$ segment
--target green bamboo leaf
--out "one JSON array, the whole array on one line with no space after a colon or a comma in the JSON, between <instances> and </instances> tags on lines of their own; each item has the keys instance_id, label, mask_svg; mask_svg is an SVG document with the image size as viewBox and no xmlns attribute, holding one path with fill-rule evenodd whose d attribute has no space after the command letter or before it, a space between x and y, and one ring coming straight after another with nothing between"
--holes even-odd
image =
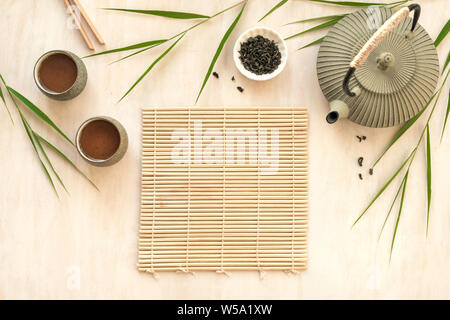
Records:
<instances>
[{"instance_id":1,"label":"green bamboo leaf","mask_svg":"<svg viewBox=\"0 0 450 320\"><path fill-rule=\"evenodd\" d=\"M379 157L375 162L372 167L373 168L377 165L382 158L387 152L396 142L420 117L425 111L428 107L436 95L437 93L436 91L433 95L422 110L412 118L405 123L395 135L393 139L391 141L388 146Z\"/></svg>"},{"instance_id":2,"label":"green bamboo leaf","mask_svg":"<svg viewBox=\"0 0 450 320\"><path fill-rule=\"evenodd\" d=\"M55 175L60 183L63 187L66 192L68 193L68 191L65 185L57 172L54 167L45 150L42 146L41 142L39 141L38 137L34 131L30 128L35 141L39 149L43 155L46 161L54 175Z\"/></svg>"},{"instance_id":3,"label":"green bamboo leaf","mask_svg":"<svg viewBox=\"0 0 450 320\"><path fill-rule=\"evenodd\" d=\"M138 51L128 55L124 57L114 61L111 63L109 64L114 64L124 60L141 53L146 51L158 45L153 45L148 47L147 47Z\"/></svg>"},{"instance_id":4,"label":"green bamboo leaf","mask_svg":"<svg viewBox=\"0 0 450 320\"><path fill-rule=\"evenodd\" d=\"M35 135L39 140L43 142L54 151L69 164L80 174L96 189L99 191L99 188L95 185L93 181L90 180L88 176L81 171L67 156L55 146L47 140L38 134L39 133L34 132Z\"/></svg>"},{"instance_id":5,"label":"green bamboo leaf","mask_svg":"<svg viewBox=\"0 0 450 320\"><path fill-rule=\"evenodd\" d=\"M327 20L335 19L339 17L342 17L348 14L343 14L345 15L333 15L316 17L307 19L301 20L296 21L285 24L284 26L303 23L316 21Z\"/></svg>"},{"instance_id":6,"label":"green bamboo leaf","mask_svg":"<svg viewBox=\"0 0 450 320\"><path fill-rule=\"evenodd\" d=\"M0 86L0 97L3 102L5 107L7 108L6 101L3 94L2 88Z\"/></svg>"},{"instance_id":7,"label":"green bamboo leaf","mask_svg":"<svg viewBox=\"0 0 450 320\"><path fill-rule=\"evenodd\" d=\"M447 35L449 33L450 29L450 19L449 19L437 37L434 43L435 47L438 47L439 45Z\"/></svg>"},{"instance_id":8,"label":"green bamboo leaf","mask_svg":"<svg viewBox=\"0 0 450 320\"><path fill-rule=\"evenodd\" d=\"M432 192L431 183L432 176L431 163L431 148L430 143L431 145L430 138L429 125L426 126L427 136L427 145L426 149L427 157L427 222L426 233L428 237L428 232L429 220L431 201Z\"/></svg>"},{"instance_id":9,"label":"green bamboo leaf","mask_svg":"<svg viewBox=\"0 0 450 320\"><path fill-rule=\"evenodd\" d=\"M387 147L375 162L372 167L373 168L375 167L387 152L402 135L411 127L424 112L426 110L436 96L436 99L434 105L435 106L436 105L439 99L442 89L448 79L449 73L448 71L443 81L441 86L431 97L427 103L421 111L415 116L406 122L403 126L396 134L392 140Z\"/></svg>"},{"instance_id":10,"label":"green bamboo leaf","mask_svg":"<svg viewBox=\"0 0 450 320\"><path fill-rule=\"evenodd\" d=\"M400 201L400 205L399 209L395 226L392 240L390 252L390 260L392 257L392 253L395 240L397 232L400 219L403 207L405 195L406 188L408 179L409 171L410 170L408 170L405 175L403 186L401 199Z\"/></svg>"},{"instance_id":11,"label":"green bamboo leaf","mask_svg":"<svg viewBox=\"0 0 450 320\"><path fill-rule=\"evenodd\" d=\"M338 5L343 6L363 7L364 7L376 5L381 5L381 6L385 5L389 5L396 4L404 1L398 1L391 3L376 3L364 2L344 1L337 1L319 0L310 0L308 1L314 2L330 4Z\"/></svg>"},{"instance_id":12,"label":"green bamboo leaf","mask_svg":"<svg viewBox=\"0 0 450 320\"><path fill-rule=\"evenodd\" d=\"M449 117L450 109L450 91L449 89L449 94L447 107L444 123L441 135L441 143L444 135L444 134L447 123L448 117Z\"/></svg>"},{"instance_id":13,"label":"green bamboo leaf","mask_svg":"<svg viewBox=\"0 0 450 320\"><path fill-rule=\"evenodd\" d=\"M174 11L152 10L139 10L133 9L111 8L103 8L104 10L117 11L134 13L150 15L176 19L190 19L209 18L210 16L193 13L183 12Z\"/></svg>"},{"instance_id":14,"label":"green bamboo leaf","mask_svg":"<svg viewBox=\"0 0 450 320\"><path fill-rule=\"evenodd\" d=\"M59 198L59 196L52 178L43 161L37 148L36 143L32 134L32 131L28 123L24 117L21 111L19 109L19 114L20 116L26 132L35 151L37 155L43 169L54 191L58 198Z\"/></svg>"},{"instance_id":15,"label":"green bamboo leaf","mask_svg":"<svg viewBox=\"0 0 450 320\"><path fill-rule=\"evenodd\" d=\"M391 213L395 203L399 195L403 185L405 181L405 179L404 177L401 183L393 200L387 215L385 219L379 234L378 240L380 240L382 233L385 227L387 221Z\"/></svg>"},{"instance_id":16,"label":"green bamboo leaf","mask_svg":"<svg viewBox=\"0 0 450 320\"><path fill-rule=\"evenodd\" d=\"M182 34L186 33L205 23L211 19L220 15L242 4L247 2L247 0L243 0L229 7L218 12L211 16L207 19L201 21L196 24L177 34L171 37L169 40L171 40L181 35Z\"/></svg>"},{"instance_id":17,"label":"green bamboo leaf","mask_svg":"<svg viewBox=\"0 0 450 320\"><path fill-rule=\"evenodd\" d=\"M7 111L11 121L14 125L14 122L10 111L6 103L5 96L4 98L3 92L1 86L0 87L0 97L3 102L4 106ZM3 78L1 74L0 73L0 78L2 82L5 86L6 89L6 83Z\"/></svg>"},{"instance_id":18,"label":"green bamboo leaf","mask_svg":"<svg viewBox=\"0 0 450 320\"><path fill-rule=\"evenodd\" d=\"M127 51L145 48L140 51L121 59L122 60L161 44L174 39L201 25L211 19L243 3L244 1L240 2L220 11L215 14L211 16L205 16L206 18L198 23L175 35L170 38L166 39L156 40L144 42L120 48L105 51L87 56L83 57L86 58L119 52Z\"/></svg>"},{"instance_id":19,"label":"green bamboo leaf","mask_svg":"<svg viewBox=\"0 0 450 320\"><path fill-rule=\"evenodd\" d=\"M406 3L410 1L413 1L411 0L400 0L402 1L395 2L388 4L390 5L389 8L393 9Z\"/></svg>"},{"instance_id":20,"label":"green bamboo leaf","mask_svg":"<svg viewBox=\"0 0 450 320\"><path fill-rule=\"evenodd\" d=\"M183 38L185 34L182 34L168 49L153 62L150 66L138 79L132 86L122 97L119 101L119 102L123 100L142 80L153 68L160 60L164 58L179 41Z\"/></svg>"},{"instance_id":21,"label":"green bamboo leaf","mask_svg":"<svg viewBox=\"0 0 450 320\"><path fill-rule=\"evenodd\" d=\"M415 148L413 151L408 157L397 170L394 174L380 190L362 213L356 220L353 224L352 227L354 227L357 223L365 214L368 210L379 197L391 183L404 167L416 150Z\"/></svg>"},{"instance_id":22,"label":"green bamboo leaf","mask_svg":"<svg viewBox=\"0 0 450 320\"><path fill-rule=\"evenodd\" d=\"M70 144L74 145L74 143L62 132L46 114L26 98L23 96L18 92L12 88L8 86L7 90L15 96L26 106L33 112L42 120L57 131L60 135L66 139Z\"/></svg>"},{"instance_id":23,"label":"green bamboo leaf","mask_svg":"<svg viewBox=\"0 0 450 320\"><path fill-rule=\"evenodd\" d=\"M205 77L200 90L197 97L196 102L197 103L204 88L211 74L217 60L226 42L240 19L247 3L246 1L242 6L242 7L238 15L228 29L222 39L211 62L208 70Z\"/></svg>"},{"instance_id":24,"label":"green bamboo leaf","mask_svg":"<svg viewBox=\"0 0 450 320\"><path fill-rule=\"evenodd\" d=\"M128 46L105 51L97 53L83 57L84 58L88 58L96 56L114 53L133 50L138 49L146 48L151 46L155 46L159 45L168 41L170 39L159 39L161 40L156 40L148 41Z\"/></svg>"},{"instance_id":25,"label":"green bamboo leaf","mask_svg":"<svg viewBox=\"0 0 450 320\"><path fill-rule=\"evenodd\" d=\"M288 0L283 0L278 3L270 10L260 19L257 21L260 22L264 19L269 15L282 6L287 3Z\"/></svg>"},{"instance_id":26,"label":"green bamboo leaf","mask_svg":"<svg viewBox=\"0 0 450 320\"><path fill-rule=\"evenodd\" d=\"M3 102L4 106L8 113L11 120L12 121L13 121L12 116L8 107L6 103L6 101L3 94L2 88L0 86L0 97Z\"/></svg>"},{"instance_id":27,"label":"green bamboo leaf","mask_svg":"<svg viewBox=\"0 0 450 320\"><path fill-rule=\"evenodd\" d=\"M306 45L296 50L300 50L314 45L319 43L323 41L325 37L322 37L318 39L313 41Z\"/></svg>"},{"instance_id":28,"label":"green bamboo leaf","mask_svg":"<svg viewBox=\"0 0 450 320\"><path fill-rule=\"evenodd\" d=\"M321 29L322 29L335 24L340 20L343 18L341 17L334 19L323 23L313 27L306 30L290 36L284 39L285 40L287 40L297 37L306 33Z\"/></svg>"},{"instance_id":29,"label":"green bamboo leaf","mask_svg":"<svg viewBox=\"0 0 450 320\"><path fill-rule=\"evenodd\" d=\"M450 60L450 50L447 56L447 58L445 62L443 67L442 74L444 73L446 69L449 64Z\"/></svg>"},{"instance_id":30,"label":"green bamboo leaf","mask_svg":"<svg viewBox=\"0 0 450 320\"><path fill-rule=\"evenodd\" d=\"M224 13L244 3L247 3L247 0L243 0L227 8L222 10L211 16L206 18L183 31L173 36L168 39L151 41L116 49L106 51L91 55L86 57L91 57L100 55L107 54L129 50L140 49L140 50L124 57L112 63L114 63L126 59L150 49L161 44L183 36L188 32L193 29L205 23L211 19ZM163 56L159 57L155 63L156 63L168 52L164 52ZM143 78L150 70L147 70L142 77ZM134 86L136 86L142 79L140 78ZM134 88L133 86L130 91ZM149 68L151 69L153 65ZM125 97L123 96L121 100ZM125 95L126 95L130 92L128 92Z\"/></svg>"}]
</instances>

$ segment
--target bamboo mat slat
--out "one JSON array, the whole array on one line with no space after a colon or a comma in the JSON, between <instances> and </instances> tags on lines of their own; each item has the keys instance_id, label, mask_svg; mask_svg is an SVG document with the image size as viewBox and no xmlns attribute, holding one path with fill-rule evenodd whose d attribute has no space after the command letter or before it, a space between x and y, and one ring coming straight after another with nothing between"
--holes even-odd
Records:
<instances>
[{"instance_id":1,"label":"bamboo mat slat","mask_svg":"<svg viewBox=\"0 0 450 320\"><path fill-rule=\"evenodd\" d=\"M239 270L258 271L280 270L296 272L307 267L308 200L308 117L306 108L272 107L191 107L187 108L155 108L142 110L142 157L141 210L139 238L138 270L153 273L164 271L181 271L185 272L206 271L226 272Z\"/></svg>"}]
</instances>

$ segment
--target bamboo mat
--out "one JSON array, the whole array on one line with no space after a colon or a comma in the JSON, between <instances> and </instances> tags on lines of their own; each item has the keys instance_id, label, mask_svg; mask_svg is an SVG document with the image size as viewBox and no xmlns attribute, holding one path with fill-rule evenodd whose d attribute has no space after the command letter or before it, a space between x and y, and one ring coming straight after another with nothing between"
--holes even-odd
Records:
<instances>
[{"instance_id":1,"label":"bamboo mat","mask_svg":"<svg viewBox=\"0 0 450 320\"><path fill-rule=\"evenodd\" d=\"M213 108L192 107L184 108L143 109L143 132L142 183L138 270L147 272L178 271L189 272L207 270L221 272L237 270L281 270L294 272L306 268L307 255L308 185L308 123L307 110L302 108L258 107L238 107Z\"/></svg>"}]
</instances>

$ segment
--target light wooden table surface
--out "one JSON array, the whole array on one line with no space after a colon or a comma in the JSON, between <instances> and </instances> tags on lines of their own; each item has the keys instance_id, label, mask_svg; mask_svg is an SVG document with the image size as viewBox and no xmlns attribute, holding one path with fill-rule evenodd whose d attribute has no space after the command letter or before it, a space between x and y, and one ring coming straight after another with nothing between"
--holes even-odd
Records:
<instances>
[{"instance_id":1,"label":"light wooden table surface","mask_svg":"<svg viewBox=\"0 0 450 320\"><path fill-rule=\"evenodd\" d=\"M32 71L34 63L41 54L52 49L67 49L81 56L89 54L78 32L67 27L68 14L62 0L2 0L0 26L0 70L9 84L41 107L72 139L82 121L94 115L109 115L121 121L128 130L130 141L128 153L120 163L110 168L94 168L84 163L75 150L58 138L53 131L33 120L34 127L65 151L95 182L102 191L98 192L65 163L55 158L55 164L68 188L69 194L60 189L61 200L56 198L43 172L14 110L14 127L4 110L0 110L0 173L0 298L226 299L395 298L450 298L450 215L449 180L450 132L439 146L439 137L446 105L445 92L432 121L433 161L433 199L429 238L425 237L426 214L425 155L421 148L411 172L404 209L392 258L389 264L389 250L394 224L392 216L381 239L377 242L378 233L399 181L393 185L360 223L351 231L351 224L417 141L424 119L388 153L373 177L364 172L364 181L359 180L358 156L364 156L366 164L374 160L399 128L369 129L343 120L332 127L326 124L327 102L319 89L315 68L318 46L297 52L297 48L322 34L315 33L288 42L290 56L285 71L273 81L258 83L244 79L234 67L231 51L235 39L246 29L255 25L261 16L278 1L272 0L252 0L214 68L221 76L220 80L210 78L198 106L308 106L310 118L310 221L308 270L298 275L270 272L262 281L257 272L237 272L228 277L210 272L194 274L161 273L159 280L136 270L140 192L140 111L142 107L184 106L193 104L210 61L223 34L237 14L238 8L220 16L189 33L178 45L121 104L115 103L143 71L165 48L158 48L121 63L109 65L117 56L104 56L86 60L90 81L81 96L69 102L55 102L42 95L33 82ZM167 37L190 26L194 22L103 11L101 7L115 7L178 10L212 14L236 2L232 0L153 1L137 0L82 1L110 48ZM283 23L304 18L342 12L349 9L298 0L291 2L261 23L276 29L286 36L309 27L305 25L282 27ZM447 0L423 0L421 22L434 40L450 15ZM442 66L450 45L447 38L438 50ZM367 135L367 142L358 143L355 135ZM246 90L242 95L235 89L237 84ZM234 74L237 80L234 84L230 79Z\"/></svg>"}]
</instances>

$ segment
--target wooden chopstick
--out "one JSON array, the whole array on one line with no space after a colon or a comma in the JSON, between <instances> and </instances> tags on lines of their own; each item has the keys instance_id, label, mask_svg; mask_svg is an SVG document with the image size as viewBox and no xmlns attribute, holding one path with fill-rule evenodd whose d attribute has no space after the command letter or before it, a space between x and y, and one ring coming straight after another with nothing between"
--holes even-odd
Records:
<instances>
[{"instance_id":1,"label":"wooden chopstick","mask_svg":"<svg viewBox=\"0 0 450 320\"><path fill-rule=\"evenodd\" d=\"M83 38L87 45L90 50L94 50L94 47L92 43L78 18L76 13L74 11L72 6L69 1L70 0L64 0L64 1L72 16Z\"/></svg>"},{"instance_id":2,"label":"wooden chopstick","mask_svg":"<svg viewBox=\"0 0 450 320\"><path fill-rule=\"evenodd\" d=\"M77 6L81 13L81 14L87 23L98 42L102 45L106 44L105 43L103 39L91 20L87 14L83 7L78 0L73 0L74 4Z\"/></svg>"}]
</instances>

